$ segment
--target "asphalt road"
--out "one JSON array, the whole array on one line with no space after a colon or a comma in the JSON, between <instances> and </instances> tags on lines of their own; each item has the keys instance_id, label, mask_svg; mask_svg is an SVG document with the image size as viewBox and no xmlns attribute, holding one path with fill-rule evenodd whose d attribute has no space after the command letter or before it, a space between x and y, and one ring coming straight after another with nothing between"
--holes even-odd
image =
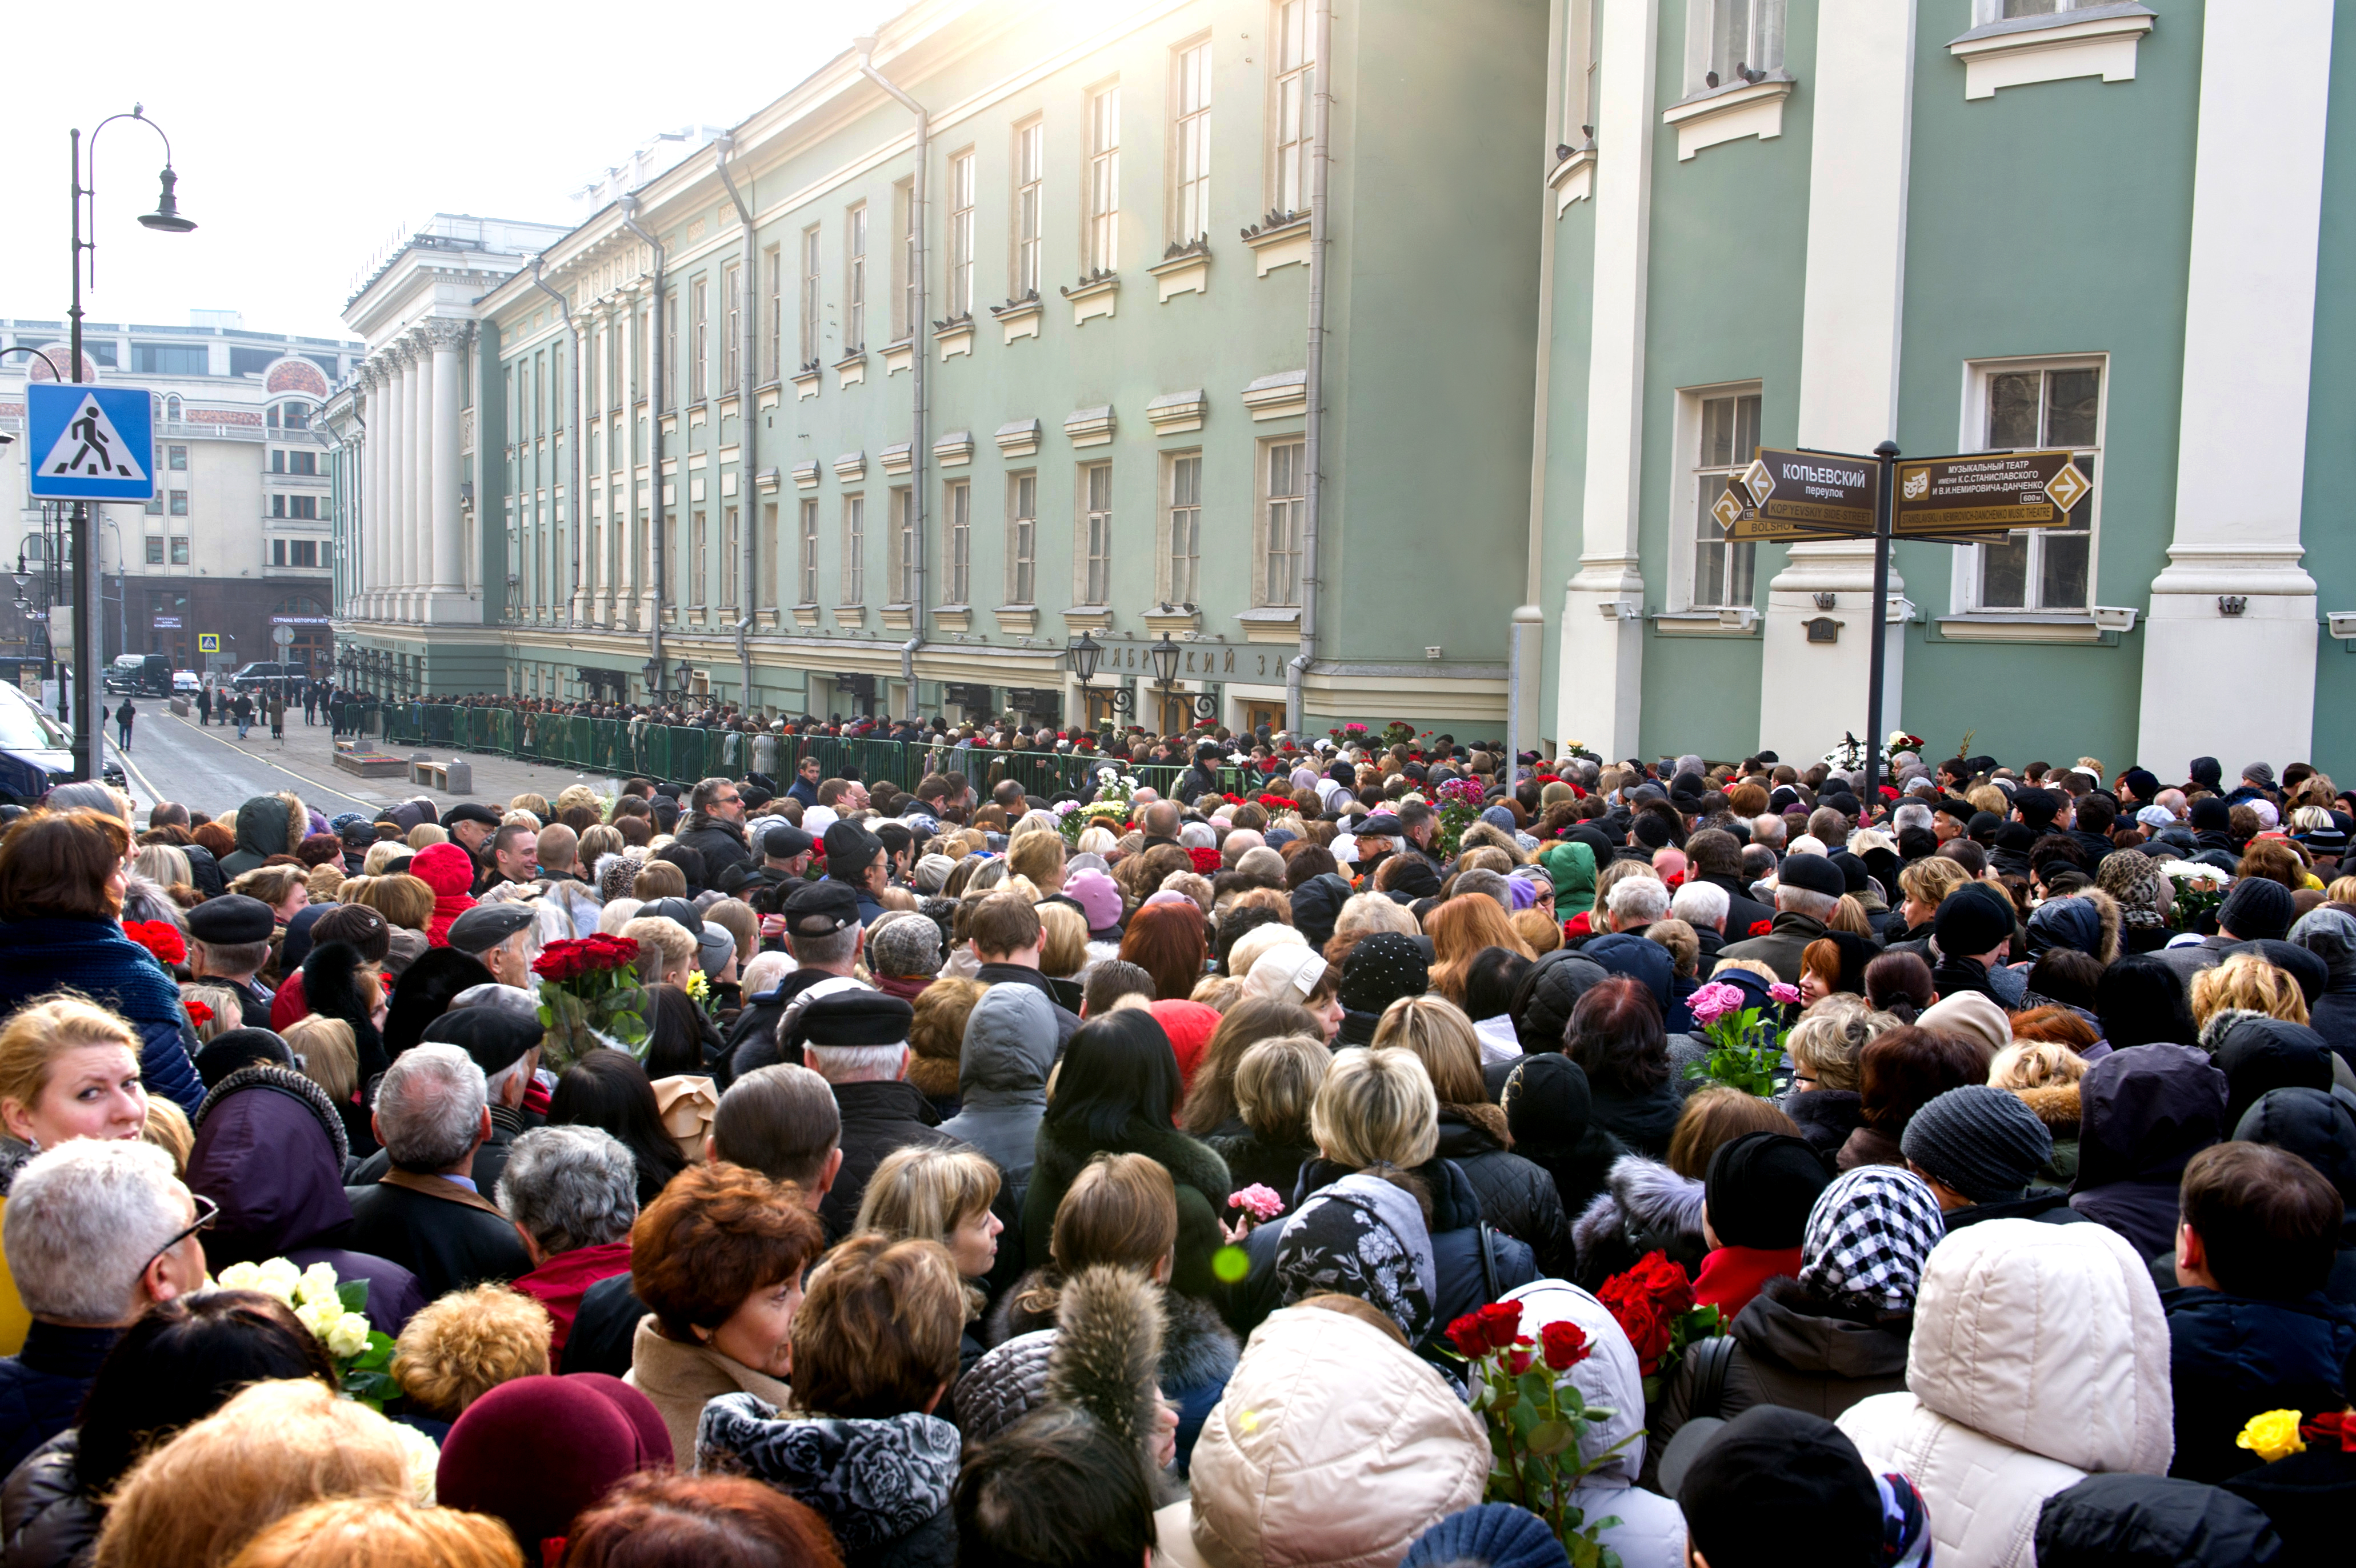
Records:
<instances>
[{"instance_id":1,"label":"asphalt road","mask_svg":"<svg viewBox=\"0 0 2356 1568\"><path fill-rule=\"evenodd\" d=\"M180 720L160 700L141 704L127 755L115 748L112 726L109 726L109 753L123 762L140 811L160 800L173 800L217 816L233 813L246 799L288 789L330 816L348 811L372 812L412 793L400 779L359 779L338 774L328 761L328 730L323 724L305 730L298 709L291 714L286 741L273 741L266 725L257 723L242 743L233 726L199 727L191 720Z\"/></svg>"}]
</instances>

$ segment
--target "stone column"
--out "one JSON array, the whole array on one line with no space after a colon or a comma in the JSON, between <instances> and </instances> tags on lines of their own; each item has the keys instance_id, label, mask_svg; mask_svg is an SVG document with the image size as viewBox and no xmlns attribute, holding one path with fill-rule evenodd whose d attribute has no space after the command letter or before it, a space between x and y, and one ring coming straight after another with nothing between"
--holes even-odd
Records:
<instances>
[{"instance_id":1,"label":"stone column","mask_svg":"<svg viewBox=\"0 0 2356 1568\"><path fill-rule=\"evenodd\" d=\"M411 433L411 492L410 524L412 619L426 621L434 577L433 545L434 388L431 350L421 329L412 329L409 341L413 416Z\"/></svg>"},{"instance_id":2,"label":"stone column","mask_svg":"<svg viewBox=\"0 0 2356 1568\"><path fill-rule=\"evenodd\" d=\"M400 619L407 584L406 529L407 525L407 435L410 416L405 349L397 340L387 347L384 357L387 438L380 464L380 479L383 495L380 548L383 560L380 597L382 618Z\"/></svg>"},{"instance_id":3,"label":"stone column","mask_svg":"<svg viewBox=\"0 0 2356 1568\"><path fill-rule=\"evenodd\" d=\"M459 489L461 481L460 429L463 364L460 352L472 333L466 322L436 319L426 323L425 339L430 354L432 416L428 425L430 498L432 619L439 621L467 619L462 612L467 602Z\"/></svg>"},{"instance_id":4,"label":"stone column","mask_svg":"<svg viewBox=\"0 0 2356 1568\"><path fill-rule=\"evenodd\" d=\"M1896 433L1915 8L1871 0L1823 0L1814 81L1815 130L1812 139L1797 445L1863 456ZM1904 622L1893 621L1887 629L1883 711L1868 714L1875 547L1869 542L1793 542L1784 567L1771 580L1763 628L1759 746L1801 760L1826 753L1848 732L1870 745L1901 723ZM1843 624L1834 643L1809 643L1804 623L1826 613ZM1900 598L1904 585L1893 566L1887 584L1890 598ZM1833 595L1831 611L1818 608L1819 594Z\"/></svg>"},{"instance_id":5,"label":"stone column","mask_svg":"<svg viewBox=\"0 0 2356 1568\"><path fill-rule=\"evenodd\" d=\"M1557 734L1561 746L1581 744L1614 760L1634 756L1639 748L1645 594L1638 547L1652 149L1656 140L1655 89L1659 0L1609 5L1603 13L1598 120L1589 388L1580 564L1567 585L1560 634Z\"/></svg>"},{"instance_id":6,"label":"stone column","mask_svg":"<svg viewBox=\"0 0 2356 1568\"><path fill-rule=\"evenodd\" d=\"M593 530L591 497L597 493L590 466L589 428L596 411L595 350L601 312L593 306L584 309L577 325L580 349L573 354L574 410L578 413L568 439L573 443L566 469L567 515L570 520L573 579L567 611L571 623L581 624L586 618L591 593L589 543Z\"/></svg>"},{"instance_id":7,"label":"stone column","mask_svg":"<svg viewBox=\"0 0 2356 1568\"><path fill-rule=\"evenodd\" d=\"M2177 506L2169 564L2153 582L2143 652L2137 760L2164 779L2179 779L2194 755L2215 755L2229 774L2250 762L2304 760L2311 746L2319 630L2317 585L2303 567L2302 514L2334 14L2331 0L2272 0L2265 5L2212 6L2204 16L2178 451Z\"/></svg>"},{"instance_id":8,"label":"stone column","mask_svg":"<svg viewBox=\"0 0 2356 1568\"><path fill-rule=\"evenodd\" d=\"M623 473L624 480L618 497L608 496L608 514L614 532L612 548L616 564L615 580L605 585L609 624L635 628L639 555L637 513L641 492L637 470L643 454L637 439L637 407L643 392L637 372L637 300L641 290L635 285L623 291L617 306L620 320L618 351L622 354L623 380L620 413L623 434L622 461L610 466Z\"/></svg>"}]
</instances>

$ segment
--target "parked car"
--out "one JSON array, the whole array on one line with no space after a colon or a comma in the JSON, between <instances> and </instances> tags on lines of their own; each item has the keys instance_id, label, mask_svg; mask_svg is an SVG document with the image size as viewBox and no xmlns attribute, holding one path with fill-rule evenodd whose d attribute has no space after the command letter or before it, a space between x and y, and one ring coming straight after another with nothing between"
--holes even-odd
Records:
<instances>
[{"instance_id":1,"label":"parked car","mask_svg":"<svg viewBox=\"0 0 2356 1568\"><path fill-rule=\"evenodd\" d=\"M194 699L203 688L201 679L196 671L184 670L174 672L173 681L173 694Z\"/></svg>"},{"instance_id":2,"label":"parked car","mask_svg":"<svg viewBox=\"0 0 2356 1568\"><path fill-rule=\"evenodd\" d=\"M45 799L52 787L71 778L73 762L70 737L59 724L16 687L0 683L0 800L30 806Z\"/></svg>"},{"instance_id":3,"label":"parked car","mask_svg":"<svg viewBox=\"0 0 2356 1568\"><path fill-rule=\"evenodd\" d=\"M301 666L265 660L249 662L234 672L230 680L232 687L240 691L258 692L276 682L282 683L301 678L304 672Z\"/></svg>"},{"instance_id":4,"label":"parked car","mask_svg":"<svg viewBox=\"0 0 2356 1568\"><path fill-rule=\"evenodd\" d=\"M170 692L173 675L169 656L162 653L139 654L126 653L112 660L102 673L102 684L107 691L162 696Z\"/></svg>"}]
</instances>

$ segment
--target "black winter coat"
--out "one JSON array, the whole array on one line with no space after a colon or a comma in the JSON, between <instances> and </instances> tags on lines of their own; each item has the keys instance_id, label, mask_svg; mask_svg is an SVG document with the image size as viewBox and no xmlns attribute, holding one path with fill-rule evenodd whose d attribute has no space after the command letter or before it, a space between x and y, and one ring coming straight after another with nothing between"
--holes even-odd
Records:
<instances>
[{"instance_id":1,"label":"black winter coat","mask_svg":"<svg viewBox=\"0 0 2356 1568\"><path fill-rule=\"evenodd\" d=\"M1530 1247L1541 1277L1569 1278L1577 1264L1569 1221L1550 1174L1531 1161L1507 1151L1503 1137L1504 1113L1492 1105L1470 1108L1444 1105L1440 1108L1437 1157L1456 1165L1475 1191L1483 1220Z\"/></svg>"},{"instance_id":2,"label":"black winter coat","mask_svg":"<svg viewBox=\"0 0 2356 1568\"><path fill-rule=\"evenodd\" d=\"M818 1209L830 1239L846 1235L856 1217L864 1189L878 1165L888 1155L905 1146L959 1147L958 1141L937 1131L938 1117L927 1097L905 1080L839 1084L833 1088L841 1120L841 1164L834 1183Z\"/></svg>"},{"instance_id":3,"label":"black winter coat","mask_svg":"<svg viewBox=\"0 0 2356 1568\"><path fill-rule=\"evenodd\" d=\"M28 1328L23 1349L16 1356L0 1359L0 1467L13 1469L27 1454L70 1426L98 1368L121 1335L117 1327L70 1327L37 1320Z\"/></svg>"},{"instance_id":4,"label":"black winter coat","mask_svg":"<svg viewBox=\"0 0 2356 1568\"><path fill-rule=\"evenodd\" d=\"M394 1172L377 1184L347 1188L354 1217L347 1244L351 1250L380 1256L411 1271L428 1301L482 1283L507 1283L531 1271L532 1262L512 1224L489 1202L443 1178Z\"/></svg>"},{"instance_id":5,"label":"black winter coat","mask_svg":"<svg viewBox=\"0 0 2356 1568\"><path fill-rule=\"evenodd\" d=\"M1816 1090L1790 1093L1777 1102L1799 1127L1800 1133L1818 1153L1830 1158L1862 1123L1861 1095L1857 1090Z\"/></svg>"},{"instance_id":6,"label":"black winter coat","mask_svg":"<svg viewBox=\"0 0 2356 1568\"><path fill-rule=\"evenodd\" d=\"M9 1475L0 1491L0 1568L63 1568L88 1562L105 1516L102 1503L82 1489L75 1471L79 1449L79 1432L69 1428L35 1451Z\"/></svg>"},{"instance_id":7,"label":"black winter coat","mask_svg":"<svg viewBox=\"0 0 2356 1568\"><path fill-rule=\"evenodd\" d=\"M2169 1475L2212 1484L2261 1462L2234 1440L2252 1416L2286 1408L2308 1412L2345 1407L2342 1369L2356 1352L2356 1311L2316 1294L2296 1302L2262 1301L2193 1286L2161 1293L2169 1329L2175 1445Z\"/></svg>"},{"instance_id":8,"label":"black winter coat","mask_svg":"<svg viewBox=\"0 0 2356 1568\"><path fill-rule=\"evenodd\" d=\"M723 873L734 865L754 864L744 827L699 813L691 814L682 831L676 835L675 842L697 851L704 859L706 886L719 886Z\"/></svg>"},{"instance_id":9,"label":"black winter coat","mask_svg":"<svg viewBox=\"0 0 2356 1568\"><path fill-rule=\"evenodd\" d=\"M1247 1131L1221 1130L1203 1141L1226 1162L1233 1191L1257 1184L1265 1186L1290 1202L1301 1165L1318 1155L1314 1144L1287 1145L1269 1143Z\"/></svg>"}]
</instances>

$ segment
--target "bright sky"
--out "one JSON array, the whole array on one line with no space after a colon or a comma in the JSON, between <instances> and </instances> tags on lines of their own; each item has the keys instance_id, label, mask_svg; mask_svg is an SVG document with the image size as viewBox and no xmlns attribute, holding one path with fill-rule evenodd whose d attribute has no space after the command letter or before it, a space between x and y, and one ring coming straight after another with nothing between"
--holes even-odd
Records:
<instances>
[{"instance_id":1,"label":"bright sky","mask_svg":"<svg viewBox=\"0 0 2356 1568\"><path fill-rule=\"evenodd\" d=\"M570 195L659 131L736 123L847 48L852 36L903 8L904 0L778 0L703 12L590 0L556 6L493 0L455 9L366 6L190 7L181 0L103 0L98 5L24 0L10 8L7 56L26 68L10 76L7 152L0 166L0 317L62 320L69 304L69 134L139 102L170 137L181 212L200 226L186 236L148 231L135 219L155 207L163 142L135 123L117 122L99 139L95 287L85 286L85 320L183 325L191 308L240 310L249 329L342 338L342 306L369 257L400 228L438 211L572 224L588 212Z\"/></svg>"}]
</instances>

